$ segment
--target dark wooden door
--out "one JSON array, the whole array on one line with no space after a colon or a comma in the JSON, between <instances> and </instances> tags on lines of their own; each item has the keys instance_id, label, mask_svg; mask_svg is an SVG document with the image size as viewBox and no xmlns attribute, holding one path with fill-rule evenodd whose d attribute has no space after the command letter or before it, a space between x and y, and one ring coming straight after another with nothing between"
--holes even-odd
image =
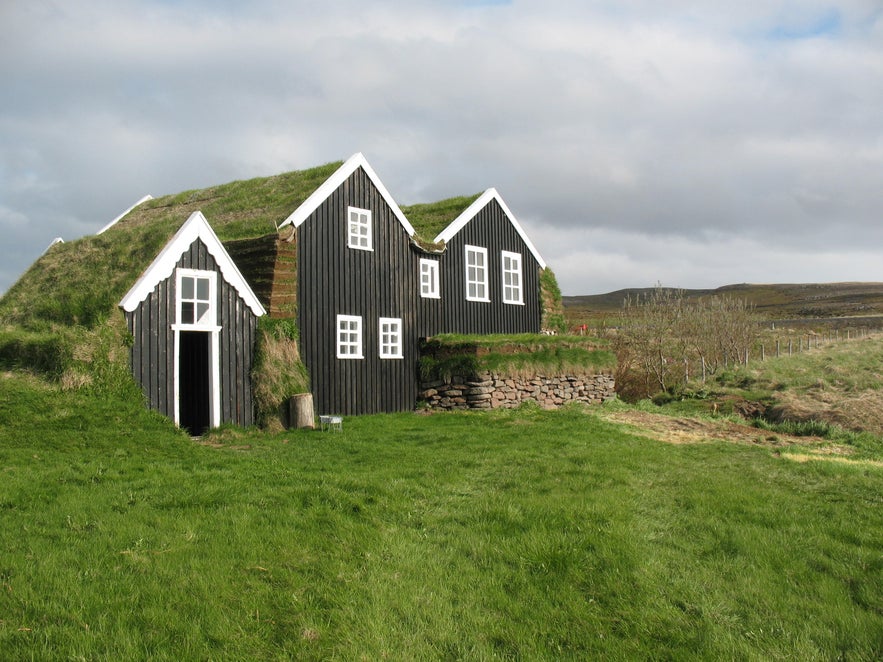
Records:
<instances>
[{"instance_id":1,"label":"dark wooden door","mask_svg":"<svg viewBox=\"0 0 883 662\"><path fill-rule=\"evenodd\" d=\"M210 385L209 332L181 331L180 336L179 361L179 410L180 426L195 436L202 435L210 426Z\"/></svg>"}]
</instances>

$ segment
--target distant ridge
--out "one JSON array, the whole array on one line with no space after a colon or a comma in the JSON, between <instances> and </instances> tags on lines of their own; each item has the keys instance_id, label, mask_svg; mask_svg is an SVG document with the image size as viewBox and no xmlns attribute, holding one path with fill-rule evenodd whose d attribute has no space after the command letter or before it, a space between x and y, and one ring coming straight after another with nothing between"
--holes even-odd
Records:
<instances>
[{"instance_id":1,"label":"distant ridge","mask_svg":"<svg viewBox=\"0 0 883 662\"><path fill-rule=\"evenodd\" d=\"M725 295L741 298L754 305L758 313L770 319L830 318L835 317L859 317L883 315L883 282L843 282L822 284L734 284L712 289L693 289L683 290L685 296L692 298ZM651 292L655 288L631 288L598 295L564 296L563 302L569 318L574 319L603 317L617 313L629 295L633 298Z\"/></svg>"}]
</instances>

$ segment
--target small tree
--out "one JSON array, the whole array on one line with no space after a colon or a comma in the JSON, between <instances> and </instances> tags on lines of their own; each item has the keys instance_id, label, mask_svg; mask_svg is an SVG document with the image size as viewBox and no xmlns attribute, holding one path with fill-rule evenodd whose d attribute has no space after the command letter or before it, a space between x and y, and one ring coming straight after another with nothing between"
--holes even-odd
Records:
<instances>
[{"instance_id":1,"label":"small tree","mask_svg":"<svg viewBox=\"0 0 883 662\"><path fill-rule=\"evenodd\" d=\"M753 307L742 300L725 295L693 300L686 299L683 291L665 288L657 285L652 291L625 300L623 308L623 322L612 341L619 365L617 381L622 397L646 397L660 391L669 391L692 374L713 373L728 362L743 363L748 349L755 343L760 327Z\"/></svg>"}]
</instances>

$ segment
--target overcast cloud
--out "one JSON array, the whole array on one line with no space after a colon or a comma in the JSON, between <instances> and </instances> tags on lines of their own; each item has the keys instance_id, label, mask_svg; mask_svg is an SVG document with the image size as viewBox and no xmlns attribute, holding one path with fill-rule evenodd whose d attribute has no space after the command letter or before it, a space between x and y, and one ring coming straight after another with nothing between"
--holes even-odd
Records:
<instances>
[{"instance_id":1,"label":"overcast cloud","mask_svg":"<svg viewBox=\"0 0 883 662\"><path fill-rule=\"evenodd\" d=\"M456 1L366 2L159 0L7 1L0 7L0 293L8 288L57 235L69 240L94 233L137 199L317 165L363 152L400 205L497 188L557 275L564 294L588 294L656 284L702 289L737 282L883 281L883 12L879 0L772 0L763 4L643 0Z\"/></svg>"}]
</instances>

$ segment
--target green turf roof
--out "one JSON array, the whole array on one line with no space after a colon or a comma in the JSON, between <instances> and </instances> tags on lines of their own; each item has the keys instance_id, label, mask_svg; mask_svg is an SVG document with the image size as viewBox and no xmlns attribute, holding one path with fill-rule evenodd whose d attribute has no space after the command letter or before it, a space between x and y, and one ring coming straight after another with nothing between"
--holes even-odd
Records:
<instances>
[{"instance_id":1,"label":"green turf roof","mask_svg":"<svg viewBox=\"0 0 883 662\"><path fill-rule=\"evenodd\" d=\"M201 210L221 240L253 238L271 233L332 174L341 166L343 162L334 162L319 167L272 176L232 182L226 184L164 196L139 205L110 229L107 233L147 225L163 224L171 220L175 226L173 233L194 211Z\"/></svg>"},{"instance_id":2,"label":"green turf roof","mask_svg":"<svg viewBox=\"0 0 883 662\"><path fill-rule=\"evenodd\" d=\"M269 235L328 178L341 166L341 161L309 169L230 183L159 197L140 204L101 234L55 245L33 264L0 300L0 322L36 326L55 323L92 325L113 311L121 299L159 252L194 211L201 210L222 242ZM402 211L415 228L419 245L429 250L438 249L429 243L479 196L475 195L404 207Z\"/></svg>"},{"instance_id":3,"label":"green turf roof","mask_svg":"<svg viewBox=\"0 0 883 662\"><path fill-rule=\"evenodd\" d=\"M424 203L401 207L402 211L411 223L420 239L430 242L475 201L481 193L470 196L454 197L431 203Z\"/></svg>"}]
</instances>

